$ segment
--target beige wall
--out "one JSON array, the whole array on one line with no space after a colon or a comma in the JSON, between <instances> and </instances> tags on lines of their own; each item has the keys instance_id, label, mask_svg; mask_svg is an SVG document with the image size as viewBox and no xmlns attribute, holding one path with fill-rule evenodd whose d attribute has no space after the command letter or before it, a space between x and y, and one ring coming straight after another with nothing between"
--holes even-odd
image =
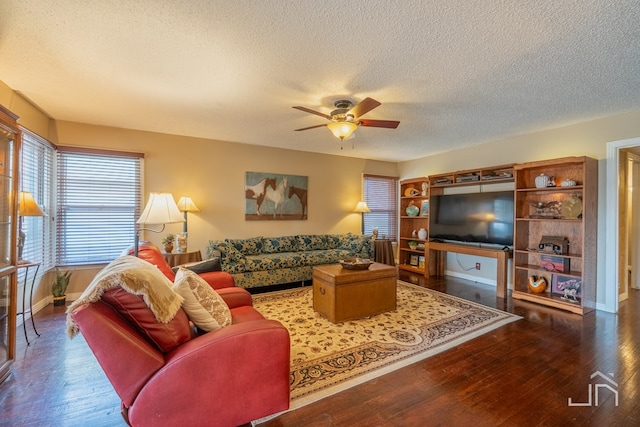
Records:
<instances>
[{"instance_id":1,"label":"beige wall","mask_svg":"<svg viewBox=\"0 0 640 427\"><path fill-rule=\"evenodd\" d=\"M362 173L368 173L397 176L397 165L392 163L316 154L226 142L65 122L56 122L56 136L59 144L141 152L145 154L145 202L149 192L171 192L176 200L182 196L190 196L201 211L189 214L189 248L205 250L208 240L228 237L275 236L302 233L359 233L361 217L352 211L361 197ZM244 221L245 198L244 185L246 171L299 175L308 176L308 220L296 221ZM162 235L147 231L146 238L158 244L163 235L182 231L182 224L170 224Z\"/></svg>"},{"instance_id":2,"label":"beige wall","mask_svg":"<svg viewBox=\"0 0 640 427\"><path fill-rule=\"evenodd\" d=\"M640 111L635 111L580 123L503 139L477 145L466 149L456 150L405 162L399 164L400 175L402 179L418 176L425 176L452 171L512 163L520 163L569 156L587 156L599 159L606 159L606 146L607 142L635 137L640 134Z\"/></svg>"},{"instance_id":3,"label":"beige wall","mask_svg":"<svg viewBox=\"0 0 640 427\"><path fill-rule=\"evenodd\" d=\"M50 127L52 120L41 110L26 99L12 90L9 86L0 81L0 104L7 108L15 114L19 116L19 123L30 129L30 130L43 137L50 140Z\"/></svg>"}]
</instances>

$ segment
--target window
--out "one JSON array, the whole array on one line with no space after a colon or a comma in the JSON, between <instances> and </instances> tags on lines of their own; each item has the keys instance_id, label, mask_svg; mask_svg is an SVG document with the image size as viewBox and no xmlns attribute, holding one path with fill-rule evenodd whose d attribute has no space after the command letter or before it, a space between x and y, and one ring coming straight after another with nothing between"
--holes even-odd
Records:
<instances>
[{"instance_id":1,"label":"window","mask_svg":"<svg viewBox=\"0 0 640 427\"><path fill-rule=\"evenodd\" d=\"M397 190L398 186L398 177L393 177L370 175L363 175L364 183L364 200L367 204L371 212L363 214L364 228L364 234L372 234L374 228L379 230L379 236L386 235L388 239L397 240L398 202Z\"/></svg>"},{"instance_id":2,"label":"window","mask_svg":"<svg viewBox=\"0 0 640 427\"><path fill-rule=\"evenodd\" d=\"M39 273L42 274L54 266L54 230L53 221L54 213L52 209L54 205L53 194L53 171L55 155L55 149L52 144L29 130L22 128L22 146L20 164L20 177L19 191L29 191L38 205L45 214L45 217L35 216L20 216L21 229L26 236L22 253L22 259L30 261L42 261Z\"/></svg>"},{"instance_id":3,"label":"window","mask_svg":"<svg viewBox=\"0 0 640 427\"><path fill-rule=\"evenodd\" d=\"M83 149L71 147L58 147L57 175L58 179L57 212L57 265L71 265L108 263L120 255L122 251L133 244L135 235L135 222L140 213L141 195L141 172L143 161L143 154Z\"/></svg>"}]
</instances>

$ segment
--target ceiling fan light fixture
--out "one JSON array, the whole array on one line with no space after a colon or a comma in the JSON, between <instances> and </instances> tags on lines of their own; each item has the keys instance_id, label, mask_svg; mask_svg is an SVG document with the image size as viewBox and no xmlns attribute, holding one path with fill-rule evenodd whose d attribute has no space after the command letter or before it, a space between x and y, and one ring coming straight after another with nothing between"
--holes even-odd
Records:
<instances>
[{"instance_id":1,"label":"ceiling fan light fixture","mask_svg":"<svg viewBox=\"0 0 640 427\"><path fill-rule=\"evenodd\" d=\"M335 121L326 125L336 138L343 140L349 138L357 128L358 126L356 123L348 121Z\"/></svg>"}]
</instances>

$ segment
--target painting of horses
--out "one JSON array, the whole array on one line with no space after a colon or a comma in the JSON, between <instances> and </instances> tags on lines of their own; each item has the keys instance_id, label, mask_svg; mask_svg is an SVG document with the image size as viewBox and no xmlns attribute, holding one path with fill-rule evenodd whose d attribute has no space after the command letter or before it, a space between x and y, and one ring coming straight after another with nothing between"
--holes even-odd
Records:
<instances>
[{"instance_id":1,"label":"painting of horses","mask_svg":"<svg viewBox=\"0 0 640 427\"><path fill-rule=\"evenodd\" d=\"M308 177L304 176L257 172L245 172L245 220L307 220L307 191Z\"/></svg>"}]
</instances>

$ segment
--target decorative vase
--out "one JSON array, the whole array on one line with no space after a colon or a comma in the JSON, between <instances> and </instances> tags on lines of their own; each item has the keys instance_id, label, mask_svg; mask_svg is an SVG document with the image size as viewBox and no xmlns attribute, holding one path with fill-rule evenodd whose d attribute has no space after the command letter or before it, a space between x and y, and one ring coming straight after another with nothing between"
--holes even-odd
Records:
<instances>
[{"instance_id":1,"label":"decorative vase","mask_svg":"<svg viewBox=\"0 0 640 427\"><path fill-rule=\"evenodd\" d=\"M541 174L535 178L535 184L536 188L544 188L548 186L549 182L549 177L543 173Z\"/></svg>"},{"instance_id":2,"label":"decorative vase","mask_svg":"<svg viewBox=\"0 0 640 427\"><path fill-rule=\"evenodd\" d=\"M53 305L56 306L62 306L66 305L66 296L57 296L59 297L54 296L53 299Z\"/></svg>"},{"instance_id":3,"label":"decorative vase","mask_svg":"<svg viewBox=\"0 0 640 427\"><path fill-rule=\"evenodd\" d=\"M417 216L419 213L419 208L416 206L412 204L406 208L406 214L409 216Z\"/></svg>"},{"instance_id":4,"label":"decorative vase","mask_svg":"<svg viewBox=\"0 0 640 427\"><path fill-rule=\"evenodd\" d=\"M422 228L418 230L418 238L422 240L426 240L427 236L427 230L424 228Z\"/></svg>"},{"instance_id":5,"label":"decorative vase","mask_svg":"<svg viewBox=\"0 0 640 427\"><path fill-rule=\"evenodd\" d=\"M171 253L173 249L173 244L171 243L167 243L163 245L165 246L164 247L165 253Z\"/></svg>"}]
</instances>

